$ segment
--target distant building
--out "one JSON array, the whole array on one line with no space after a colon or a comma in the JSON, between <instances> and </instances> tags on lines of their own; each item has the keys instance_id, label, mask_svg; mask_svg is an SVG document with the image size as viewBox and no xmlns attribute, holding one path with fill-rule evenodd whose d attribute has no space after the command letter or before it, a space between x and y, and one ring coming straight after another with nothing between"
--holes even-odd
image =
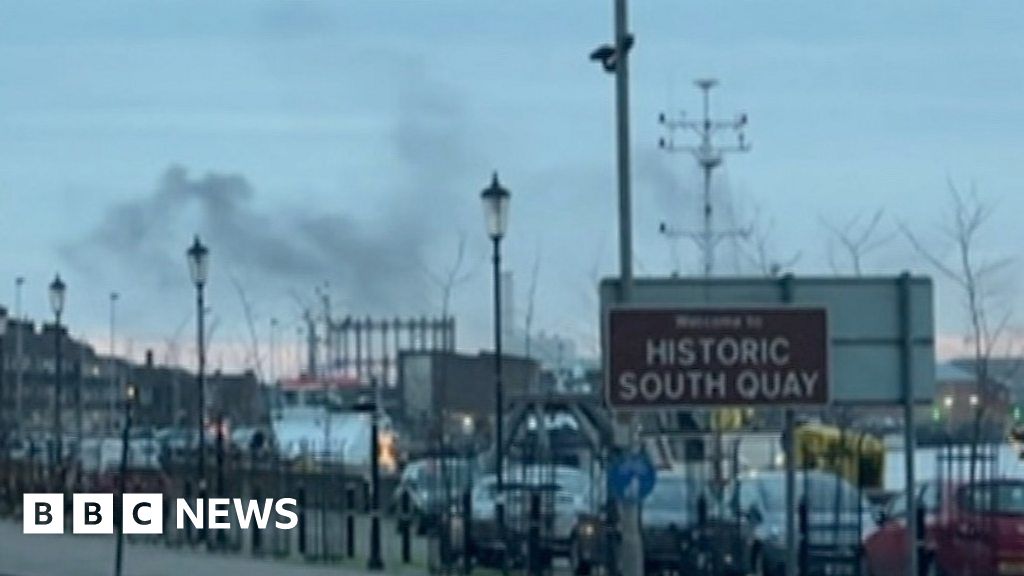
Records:
<instances>
[{"instance_id":1,"label":"distant building","mask_svg":"<svg viewBox=\"0 0 1024 576\"><path fill-rule=\"evenodd\" d=\"M178 367L155 365L149 352L145 363L137 364L123 359L100 355L87 343L70 337L62 326L60 337L62 357L61 394L62 398L61 425L65 434L75 434L80 417L83 434L93 436L118 434L122 424L123 402L128 384L135 385L137 392L135 424L141 428L189 425L197 421L198 393L195 374ZM9 320L6 333L1 342L2 360L0 364L0 425L12 429L18 427L26 433L48 433L53 429L56 370L56 326L44 323L38 330L34 322ZM206 399L208 417L212 418L221 413L234 425L266 424L268 413L260 386L253 373L225 374L215 372L207 376ZM19 361L21 373L20 400L18 381ZM21 356L17 355L17 341L21 339Z\"/></svg>"},{"instance_id":2,"label":"distant building","mask_svg":"<svg viewBox=\"0 0 1024 576\"><path fill-rule=\"evenodd\" d=\"M408 352L401 355L399 361L399 411L402 421L409 430L424 434L436 434L439 423L444 423L445 432L477 434L483 428L490 429L493 423L495 405L494 354L482 353L474 356L454 353L434 352ZM504 395L507 399L535 391L538 385L539 368L537 361L515 356L503 356L502 366Z\"/></svg>"},{"instance_id":3,"label":"distant building","mask_svg":"<svg viewBox=\"0 0 1024 576\"><path fill-rule=\"evenodd\" d=\"M1002 429L1007 425L1011 411L1012 399L1010 389L1006 384L991 376L981 384L969 364L966 368L962 363L954 361L938 364L936 368L936 393L933 414L943 422L948 431L956 433L969 431L974 424L976 418L981 414L983 427Z\"/></svg>"},{"instance_id":4,"label":"distant building","mask_svg":"<svg viewBox=\"0 0 1024 576\"><path fill-rule=\"evenodd\" d=\"M990 358L987 362L989 377L994 380L1004 384L1008 387L1011 395L1012 402L1019 405L1024 405L1024 359L1017 357L998 357ZM974 360L970 358L953 359L950 363L967 372L974 373Z\"/></svg>"}]
</instances>

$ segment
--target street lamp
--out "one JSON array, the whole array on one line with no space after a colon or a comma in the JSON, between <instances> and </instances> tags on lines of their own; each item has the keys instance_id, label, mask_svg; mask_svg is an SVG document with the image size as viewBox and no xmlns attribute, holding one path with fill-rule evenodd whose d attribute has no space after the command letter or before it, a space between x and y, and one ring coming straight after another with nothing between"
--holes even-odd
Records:
<instances>
[{"instance_id":1,"label":"street lamp","mask_svg":"<svg viewBox=\"0 0 1024 576\"><path fill-rule=\"evenodd\" d=\"M209 251L196 234L191 247L186 251L191 279L196 289L197 323L197 353L198 361L196 381L198 394L197 405L197 438L198 456L196 478L199 497L205 499L205 370L204 317L205 313L204 294L204 289L208 279ZM201 537L205 537L205 530Z\"/></svg>"},{"instance_id":2,"label":"street lamp","mask_svg":"<svg viewBox=\"0 0 1024 576\"><path fill-rule=\"evenodd\" d=\"M4 347L6 343L6 332L8 321L8 317L6 308L0 306L0 450L3 454L4 474L8 472L7 467L9 452L7 447L10 430L9 422L13 421L13 418L8 418L6 408L8 404L6 397L7 393L6 386L6 381L4 377L6 368L5 363Z\"/></svg>"},{"instance_id":3,"label":"street lamp","mask_svg":"<svg viewBox=\"0 0 1024 576\"><path fill-rule=\"evenodd\" d=\"M127 388L123 404L124 411L121 449L120 472L118 476L117 497L123 498L125 491L129 452L128 453L132 423L133 406L136 398L136 388L133 384ZM116 528L115 569L115 576L121 576L123 561L123 522L115 522Z\"/></svg>"},{"instance_id":4,"label":"street lamp","mask_svg":"<svg viewBox=\"0 0 1024 576\"><path fill-rule=\"evenodd\" d=\"M107 428L111 435L115 430L117 415L117 400L120 396L116 372L115 347L115 320L116 304L119 298L119 293L113 290L109 295L109 356L108 360L109 394L109 406Z\"/></svg>"},{"instance_id":5,"label":"street lamp","mask_svg":"<svg viewBox=\"0 0 1024 576\"><path fill-rule=\"evenodd\" d=\"M377 376L371 376L372 398L361 399L352 408L358 412L369 413L371 426L369 451L370 477L370 506L372 510L370 538L369 544L370 548L367 569L373 571L381 571L384 567L382 556L380 516L380 474L379 451L380 447L379 436L379 414L381 400L379 382Z\"/></svg>"},{"instance_id":6,"label":"street lamp","mask_svg":"<svg viewBox=\"0 0 1024 576\"><path fill-rule=\"evenodd\" d=\"M481 194L484 210L487 232L492 241L493 249L492 262L493 266L494 344L495 419L496 473L497 486L500 491L503 486L503 394L502 369L501 284L500 268L501 263L500 243L506 233L510 198L510 192L500 185L496 171L492 177L492 182Z\"/></svg>"},{"instance_id":7,"label":"street lamp","mask_svg":"<svg viewBox=\"0 0 1024 576\"><path fill-rule=\"evenodd\" d=\"M490 186L481 192L487 232L493 243L493 276L494 330L495 432L495 460L496 482L498 497L495 507L495 514L501 541L505 542L503 451L504 434L503 411L502 352L500 243L507 229L510 193L498 183L498 175L494 171ZM502 572L506 571L504 550L502 550Z\"/></svg>"},{"instance_id":8,"label":"street lamp","mask_svg":"<svg viewBox=\"0 0 1024 576\"><path fill-rule=\"evenodd\" d=\"M58 474L58 478L63 491L63 481L62 462L63 458L62 406L62 347L61 320L64 309L66 293L66 285L57 274L49 286L49 297L51 306L55 319L54 327L55 341L55 375L53 429L54 438L53 465Z\"/></svg>"}]
</instances>

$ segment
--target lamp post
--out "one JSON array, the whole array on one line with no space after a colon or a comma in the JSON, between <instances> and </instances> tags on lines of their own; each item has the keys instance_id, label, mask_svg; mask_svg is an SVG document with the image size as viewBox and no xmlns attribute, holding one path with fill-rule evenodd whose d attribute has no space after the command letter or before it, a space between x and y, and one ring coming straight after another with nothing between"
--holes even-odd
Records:
<instances>
[{"instance_id":1,"label":"lamp post","mask_svg":"<svg viewBox=\"0 0 1024 576\"><path fill-rule=\"evenodd\" d=\"M115 320L116 304L119 298L119 293L113 290L109 295L109 347L108 351L109 355L108 361L109 391L108 432L113 433L116 428L117 413L117 400L120 396L116 372L115 347Z\"/></svg>"},{"instance_id":2,"label":"lamp post","mask_svg":"<svg viewBox=\"0 0 1024 576\"><path fill-rule=\"evenodd\" d=\"M0 475L0 483L6 482L6 477L8 472L9 452L7 446L11 428L10 423L14 419L8 417L8 402L6 396L9 395L6 388L7 382L5 377L6 365L5 347L6 343L6 331L8 323L8 317L6 308L0 306L0 451L2 451L3 475Z\"/></svg>"},{"instance_id":3,"label":"lamp post","mask_svg":"<svg viewBox=\"0 0 1024 576\"><path fill-rule=\"evenodd\" d=\"M57 478L63 491L63 456L62 401L63 368L62 363L62 335L61 320L65 303L66 285L57 274L49 286L49 297L52 310L54 314L55 353L54 384L53 443L52 466L58 474Z\"/></svg>"},{"instance_id":4,"label":"lamp post","mask_svg":"<svg viewBox=\"0 0 1024 576\"><path fill-rule=\"evenodd\" d=\"M122 498L125 492L125 486L129 453L128 449L132 424L132 410L136 395L135 385L131 385L127 389L124 401L124 420L122 434L120 473L118 477L118 490L117 497ZM123 560L123 521L119 521L114 523L117 529L115 555L115 576L121 576Z\"/></svg>"},{"instance_id":5,"label":"lamp post","mask_svg":"<svg viewBox=\"0 0 1024 576\"><path fill-rule=\"evenodd\" d=\"M487 231L493 246L493 258L494 346L495 420L495 468L498 497L495 508L495 515L500 536L504 545L505 539L505 525L503 496L504 484L504 445L504 429L504 406L502 372L502 322L501 299L501 258L500 245L507 228L510 195L509 191L501 187L496 171L492 176L491 184L481 194ZM503 572L506 571L505 552L503 548L501 561Z\"/></svg>"},{"instance_id":6,"label":"lamp post","mask_svg":"<svg viewBox=\"0 0 1024 576\"><path fill-rule=\"evenodd\" d=\"M197 393L197 443L198 455L196 475L197 487L199 498L205 498L205 350L204 317L205 313L204 290L208 277L209 251L196 234L192 246L186 251L191 279L196 289L197 323L197 373L196 377ZM200 537L205 538L205 530Z\"/></svg>"},{"instance_id":7,"label":"lamp post","mask_svg":"<svg viewBox=\"0 0 1024 576\"><path fill-rule=\"evenodd\" d=\"M479 195L483 203L483 214L487 229L487 235L495 248L492 259L494 266L495 338L495 473L498 483L498 491L502 490L504 483L504 417L505 403L502 379L502 291L501 280L502 260L501 246L508 223L509 191L505 190L498 181L498 172L494 173L488 187Z\"/></svg>"},{"instance_id":8,"label":"lamp post","mask_svg":"<svg viewBox=\"0 0 1024 576\"><path fill-rule=\"evenodd\" d=\"M370 506L372 510L369 554L367 569L373 571L380 571L384 568L381 545L380 506L379 492L380 488L379 465L379 417L380 403L379 382L376 376L371 376L372 398L366 401L359 402L355 407L356 411L369 413L371 421L370 444Z\"/></svg>"},{"instance_id":9,"label":"lamp post","mask_svg":"<svg viewBox=\"0 0 1024 576\"><path fill-rule=\"evenodd\" d=\"M20 436L22 429L22 391L23 369L22 353L23 349L23 320L21 306L21 299L22 289L24 282L24 277L18 276L15 280L15 365L14 411L15 429Z\"/></svg>"},{"instance_id":10,"label":"lamp post","mask_svg":"<svg viewBox=\"0 0 1024 576\"><path fill-rule=\"evenodd\" d=\"M218 412L216 418L217 433L216 438L216 495L221 498L226 498L225 478L224 471L225 449L225 419L222 407ZM224 530L218 530L216 534L216 542L218 550L226 548L226 535Z\"/></svg>"}]
</instances>

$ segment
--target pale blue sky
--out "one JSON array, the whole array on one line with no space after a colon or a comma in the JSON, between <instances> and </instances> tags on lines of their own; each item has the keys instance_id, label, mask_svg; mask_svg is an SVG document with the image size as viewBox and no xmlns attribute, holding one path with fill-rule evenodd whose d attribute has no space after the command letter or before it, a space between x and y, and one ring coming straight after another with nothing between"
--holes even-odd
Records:
<instances>
[{"instance_id":1,"label":"pale blue sky","mask_svg":"<svg viewBox=\"0 0 1024 576\"><path fill-rule=\"evenodd\" d=\"M453 258L460 231L466 236L472 277L455 293L464 346L484 346L490 323L486 251L477 193L497 167L514 197L507 251L522 304L535 255L542 254L535 325L594 344L596 319L591 276L615 270L613 82L585 57L611 36L611 1L402 1L344 2L6 2L0 18L0 224L8 250L0 262L0 303L11 303L15 275L27 276L26 307L36 317L46 311L44 284L60 269L71 287L68 317L79 333L105 335L108 290L122 292L122 332L139 342L163 342L189 314L192 306L183 254L194 230L209 238L213 255L213 301L222 343L245 340L245 322L231 276L247 284L261 327L272 314L291 321L297 314L290 290L311 295L313 283L329 278L340 303L359 313L417 313L438 309L439 294L422 270L439 271ZM985 241L986 253L1016 256L1024 236L1016 216L1024 211L1021 132L1024 127L1024 4L1017 2L812 2L640 0L630 8L634 34L632 95L637 255L643 273L664 273L671 267L668 245L655 231L660 220L688 223L698 209L683 192L697 184L690 160L657 151L659 111L699 108L692 78L711 75L722 80L713 106L727 116L744 109L750 116L751 154L729 159L721 175L741 222L775 222L772 244L781 256L800 251L796 272L827 272L827 235L820 218L836 221L885 207L887 232L901 218L930 239L946 205L945 178L977 185L999 207ZM870 271L930 270L899 237L866 260ZM199 201L207 173L234 177L228 206ZM940 329L948 334L958 330L957 295L940 283ZM158 185L172 164L185 168L178 194L157 195ZM678 245L688 270L696 271L697 257L690 245ZM215 210L230 210L229 222L212 223ZM1017 287L1015 269L1006 282Z\"/></svg>"}]
</instances>

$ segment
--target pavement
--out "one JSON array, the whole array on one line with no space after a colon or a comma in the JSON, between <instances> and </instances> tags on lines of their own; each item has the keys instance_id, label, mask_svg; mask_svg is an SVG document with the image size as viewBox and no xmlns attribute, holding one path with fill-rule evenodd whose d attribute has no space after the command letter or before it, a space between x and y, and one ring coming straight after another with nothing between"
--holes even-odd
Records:
<instances>
[{"instance_id":1,"label":"pavement","mask_svg":"<svg viewBox=\"0 0 1024 576\"><path fill-rule=\"evenodd\" d=\"M366 571L361 562L327 564L293 560L258 559L239 554L208 552L204 550L169 548L162 545L125 542L123 576L314 576L330 574L336 576L365 576L382 573ZM0 576L111 576L114 572L115 540L113 536L58 535L23 535L21 522L2 520L0 524ZM408 576L427 573L426 568L393 564L385 568L384 574Z\"/></svg>"}]
</instances>

